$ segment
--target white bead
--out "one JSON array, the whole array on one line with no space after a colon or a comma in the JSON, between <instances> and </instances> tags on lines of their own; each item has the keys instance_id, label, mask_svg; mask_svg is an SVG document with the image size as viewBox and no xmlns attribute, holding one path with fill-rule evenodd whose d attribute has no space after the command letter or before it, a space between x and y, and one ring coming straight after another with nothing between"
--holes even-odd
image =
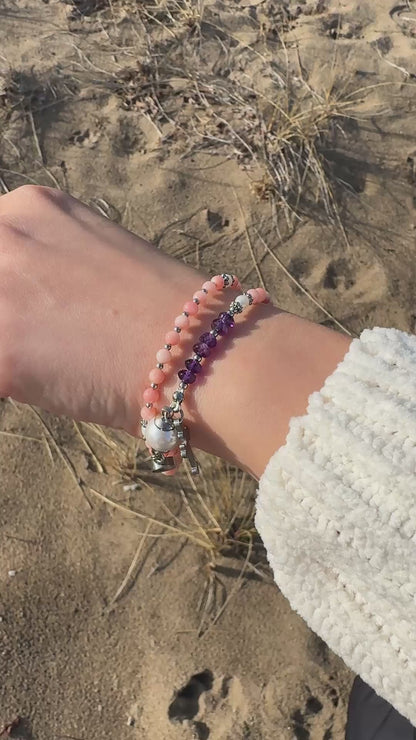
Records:
<instances>
[{"instance_id":1,"label":"white bead","mask_svg":"<svg viewBox=\"0 0 416 740\"><path fill-rule=\"evenodd\" d=\"M243 294L236 297L235 300L237 302L243 307L245 307L249 306L250 301L247 295L246 295Z\"/></svg>"},{"instance_id":2,"label":"white bead","mask_svg":"<svg viewBox=\"0 0 416 740\"><path fill-rule=\"evenodd\" d=\"M145 429L145 438L147 443L154 449L161 452L166 452L175 448L178 444L177 432L175 428L165 430L161 427L163 423L162 417L158 416L149 421Z\"/></svg>"}]
</instances>

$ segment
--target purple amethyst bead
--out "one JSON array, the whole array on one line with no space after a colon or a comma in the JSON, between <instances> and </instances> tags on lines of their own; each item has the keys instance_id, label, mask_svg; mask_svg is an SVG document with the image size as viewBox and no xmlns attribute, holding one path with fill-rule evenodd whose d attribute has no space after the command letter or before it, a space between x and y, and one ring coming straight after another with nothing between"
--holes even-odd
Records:
<instances>
[{"instance_id":1,"label":"purple amethyst bead","mask_svg":"<svg viewBox=\"0 0 416 740\"><path fill-rule=\"evenodd\" d=\"M200 336L199 341L206 344L210 348L212 348L216 346L217 342L216 337L209 333L210 332L205 332Z\"/></svg>"},{"instance_id":2,"label":"purple amethyst bead","mask_svg":"<svg viewBox=\"0 0 416 740\"><path fill-rule=\"evenodd\" d=\"M194 373L187 369L183 369L178 372L178 376L180 380L187 384L191 384L196 381L196 376Z\"/></svg>"},{"instance_id":3,"label":"purple amethyst bead","mask_svg":"<svg viewBox=\"0 0 416 740\"><path fill-rule=\"evenodd\" d=\"M197 342L193 347L193 351L197 354L204 358L209 356L210 352L210 348L206 343L202 342Z\"/></svg>"},{"instance_id":4,"label":"purple amethyst bead","mask_svg":"<svg viewBox=\"0 0 416 740\"><path fill-rule=\"evenodd\" d=\"M225 325L230 328L233 328L235 324L234 320L232 315L227 312L224 312L220 313L219 318L223 323Z\"/></svg>"},{"instance_id":5,"label":"purple amethyst bead","mask_svg":"<svg viewBox=\"0 0 416 740\"><path fill-rule=\"evenodd\" d=\"M191 358L186 360L185 363L186 368L193 373L196 374L200 373L202 368L200 363L196 360Z\"/></svg>"},{"instance_id":6,"label":"purple amethyst bead","mask_svg":"<svg viewBox=\"0 0 416 740\"><path fill-rule=\"evenodd\" d=\"M213 330L214 328L221 335L227 334L228 332L228 326L224 324L222 320L219 318L212 320L211 326Z\"/></svg>"}]
</instances>

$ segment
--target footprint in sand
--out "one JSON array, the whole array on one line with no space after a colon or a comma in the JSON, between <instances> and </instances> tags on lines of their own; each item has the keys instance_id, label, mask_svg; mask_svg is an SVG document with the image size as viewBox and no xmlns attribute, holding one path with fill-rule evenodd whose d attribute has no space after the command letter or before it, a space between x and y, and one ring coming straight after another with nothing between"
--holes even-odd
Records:
<instances>
[{"instance_id":1,"label":"footprint in sand","mask_svg":"<svg viewBox=\"0 0 416 740\"><path fill-rule=\"evenodd\" d=\"M214 676L210 669L205 671L192 675L188 682L181 687L175 694L168 708L168 718L173 723L180 723L189 727L195 740L207 740L212 737L232 737L236 740L247 740L252 737L250 719L247 707L247 700L240 680L234 676Z\"/></svg>"},{"instance_id":2,"label":"footprint in sand","mask_svg":"<svg viewBox=\"0 0 416 740\"><path fill-rule=\"evenodd\" d=\"M291 721L292 727L296 740L310 740L311 736L311 732L314 728L314 718L319 716L324 706L323 704L316 696L310 695L307 700L303 709L296 709L291 715ZM336 709L339 700L338 693L334 687L328 686L328 695L332 704ZM329 725L324 729L323 740L333 740L332 727L333 729L333 718L331 716L327 723Z\"/></svg>"},{"instance_id":3,"label":"footprint in sand","mask_svg":"<svg viewBox=\"0 0 416 740\"><path fill-rule=\"evenodd\" d=\"M168 717L173 722L183 722L186 720L193 720L199 711L199 700L201 695L212 688L213 684L213 676L212 672L208 670L193 675L190 679L176 694L168 709Z\"/></svg>"},{"instance_id":4,"label":"footprint in sand","mask_svg":"<svg viewBox=\"0 0 416 740\"><path fill-rule=\"evenodd\" d=\"M369 258L367 264L358 261L354 257L346 258L341 256L333 258L321 255L315 250L311 250L307 258L302 255L293 255L289 265L290 272L306 288L323 299L328 299L333 293L339 298L345 297L352 304L376 305L388 292L388 283L385 268L378 260Z\"/></svg>"}]
</instances>

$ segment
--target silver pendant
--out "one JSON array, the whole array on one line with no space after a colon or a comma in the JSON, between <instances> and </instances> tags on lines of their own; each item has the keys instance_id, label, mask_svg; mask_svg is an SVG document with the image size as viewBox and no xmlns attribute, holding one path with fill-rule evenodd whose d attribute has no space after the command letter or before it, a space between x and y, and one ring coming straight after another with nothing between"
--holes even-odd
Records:
<instances>
[{"instance_id":1,"label":"silver pendant","mask_svg":"<svg viewBox=\"0 0 416 740\"><path fill-rule=\"evenodd\" d=\"M173 418L172 407L163 407L161 415L151 420L146 426L142 426L143 436L151 450L152 472L165 472L173 469L179 467L182 459L188 458L191 468L191 473L195 475L199 474L199 467L190 444L189 428L183 424L183 411L178 419ZM167 455L167 452L179 447L181 459L177 462L172 455Z\"/></svg>"}]
</instances>

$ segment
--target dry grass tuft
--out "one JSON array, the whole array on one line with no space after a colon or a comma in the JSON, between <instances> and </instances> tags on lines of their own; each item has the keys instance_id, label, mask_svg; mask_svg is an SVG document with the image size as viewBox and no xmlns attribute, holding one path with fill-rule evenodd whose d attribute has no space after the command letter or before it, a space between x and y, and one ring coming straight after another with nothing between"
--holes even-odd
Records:
<instances>
[{"instance_id":1,"label":"dry grass tuft","mask_svg":"<svg viewBox=\"0 0 416 740\"><path fill-rule=\"evenodd\" d=\"M297 51L285 47L284 35L301 11L300 6L293 11L289 6L266 2L261 5L261 15L255 15L249 8L225 9L220 28L216 14L200 0L153 0L133 3L129 0L102 0L93 12L110 38L116 43L118 25L125 21L126 12L136 33L137 47L126 51L130 63L123 65L117 73L104 77L99 84L116 95L123 109L149 117L159 132L164 155L172 151L187 159L199 151L235 159L250 177L253 190L261 199L274 200L290 232L303 217L324 218L342 229L340 210L346 190L352 188L339 177L333 162L333 152L342 138L344 144L356 120L377 112L373 86L361 86L333 59L328 62L324 86L317 88L310 83ZM236 14L252 41L246 44L233 31L232 16ZM92 0L85 1L92 15Z\"/></svg>"},{"instance_id":2,"label":"dry grass tuft","mask_svg":"<svg viewBox=\"0 0 416 740\"><path fill-rule=\"evenodd\" d=\"M264 548L257 534L254 524L255 502L255 484L243 472L221 461L208 458L202 474L197 484L186 468L167 483L147 472L141 472L140 466L144 459L140 452L136 458L137 448L118 465L120 477L116 483L122 484L122 499L107 496L94 488L88 488L99 500L126 515L138 519L141 523L138 546L129 569L111 603L111 607L127 592L140 568L141 557L145 557L144 543L154 544L155 539L164 544L168 540L181 547L188 545L198 548L203 555L204 562L203 569L206 577L198 607L201 614L198 632L201 636L219 620L230 600L247 579L271 580L267 565ZM164 569L166 564L155 568L153 572Z\"/></svg>"},{"instance_id":3,"label":"dry grass tuft","mask_svg":"<svg viewBox=\"0 0 416 740\"><path fill-rule=\"evenodd\" d=\"M200 615L197 632L201 637L216 624L239 589L250 579L272 582L263 546L254 526L256 484L244 472L206 454L202 474L196 483L185 464L174 480L155 476L143 467L147 464L141 441L119 432L103 428L95 423L71 422L75 433L69 449L62 441L62 434L56 433L46 414L29 405L29 408L39 424L39 437L1 430L1 436L18 439L22 443L36 443L44 448L51 465L61 464L65 467L72 481L90 509L94 509L94 499L126 516L139 520L138 543L127 571L109 604L110 610L130 591L146 560L149 548L158 543L162 549L156 565L148 576L166 569L186 545L197 548L202 557L202 569L205 577L197 608ZM78 439L80 446L78 450L87 454L89 461L88 470L103 480L111 475L113 485L118 490L110 497L87 483L85 472L78 471L72 457ZM7 400L19 410L20 404ZM71 423L65 435L70 435Z\"/></svg>"},{"instance_id":4,"label":"dry grass tuft","mask_svg":"<svg viewBox=\"0 0 416 740\"><path fill-rule=\"evenodd\" d=\"M109 604L109 611L129 593L142 569L150 548L155 554L154 544L162 546L156 563L148 577L167 568L186 546L196 547L202 555L202 570L205 576L197 608L199 615L198 636L204 635L217 623L235 594L250 579L273 582L266 561L265 551L254 526L255 501L255 484L241 471L219 460L213 460L208 455L198 484L185 467L172 482L140 469L145 460L140 441L92 423L72 422L76 435L68 450L44 414L29 406L40 427L39 437L4 430L0 431L2 437L18 439L20 443L36 443L44 447L51 465L62 464L66 469L73 483L91 510L97 500L126 516L136 519L140 525L137 533L138 541L130 566ZM80 473L71 458L76 446L76 439L80 440L80 450L87 453L90 464L87 468L104 480L108 476L119 475L112 483L120 486L113 496L108 496L87 483L84 472ZM15 402L7 399L14 406Z\"/></svg>"}]
</instances>

